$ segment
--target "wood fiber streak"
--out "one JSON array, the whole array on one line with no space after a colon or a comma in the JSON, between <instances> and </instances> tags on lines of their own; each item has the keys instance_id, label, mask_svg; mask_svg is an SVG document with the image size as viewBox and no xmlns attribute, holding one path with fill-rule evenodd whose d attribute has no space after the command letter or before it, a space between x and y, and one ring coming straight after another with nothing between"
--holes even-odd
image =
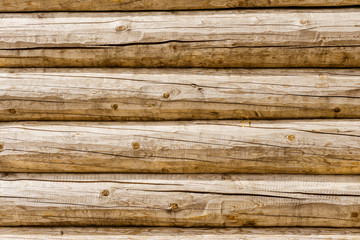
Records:
<instances>
[{"instance_id":1,"label":"wood fiber streak","mask_svg":"<svg viewBox=\"0 0 360 240\"><path fill-rule=\"evenodd\" d=\"M315 174L360 174L360 125L358 120L299 120L295 121L210 121L188 122L39 122L0 123L0 172L128 172L177 173L292 173Z\"/></svg>"},{"instance_id":2,"label":"wood fiber streak","mask_svg":"<svg viewBox=\"0 0 360 240\"><path fill-rule=\"evenodd\" d=\"M197 227L234 227L247 226L268 227L272 226L335 227L360 227L360 176L278 175L207 175L123 174L4 174L0 181L0 226L158 226Z\"/></svg>"},{"instance_id":3,"label":"wood fiber streak","mask_svg":"<svg viewBox=\"0 0 360 240\"><path fill-rule=\"evenodd\" d=\"M126 13L117 12L103 13L38 13L16 14L0 14L0 54L0 67L213 67L360 67L360 10L356 8L344 9L304 9L298 10L290 9L252 10L169 12L148 12Z\"/></svg>"}]
</instances>

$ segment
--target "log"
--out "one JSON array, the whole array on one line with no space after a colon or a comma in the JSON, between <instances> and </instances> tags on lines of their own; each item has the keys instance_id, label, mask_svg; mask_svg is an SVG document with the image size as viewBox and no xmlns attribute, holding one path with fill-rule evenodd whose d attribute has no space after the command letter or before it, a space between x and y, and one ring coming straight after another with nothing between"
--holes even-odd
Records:
<instances>
[{"instance_id":1,"label":"log","mask_svg":"<svg viewBox=\"0 0 360 240\"><path fill-rule=\"evenodd\" d=\"M299 120L297 121L246 121L148 122L143 123L135 122L16 122L0 124L0 172L116 172L189 173L294 173L317 174L360 174L360 120L325 120Z\"/></svg>"},{"instance_id":2,"label":"log","mask_svg":"<svg viewBox=\"0 0 360 240\"><path fill-rule=\"evenodd\" d=\"M358 240L360 235L360 230L355 228L280 228L168 228L164 227L152 228L128 228L124 227L118 228L67 228L44 228L38 227L34 228L26 227L13 228L2 227L0 230L0 238L12 240L50 240L57 239L66 240L128 240L132 239L151 240L168 240L172 239L179 240L189 239L194 240L231 240L235 239L258 240L268 240L272 239L283 240L323 239L344 240Z\"/></svg>"},{"instance_id":3,"label":"log","mask_svg":"<svg viewBox=\"0 0 360 240\"><path fill-rule=\"evenodd\" d=\"M195 69L59 69L0 69L0 121L41 120L86 120L109 121L148 120L237 119L283 119L306 118L360 118L360 69L332 70L291 69L281 70L272 69L252 70L237 69L229 70Z\"/></svg>"},{"instance_id":4,"label":"log","mask_svg":"<svg viewBox=\"0 0 360 240\"><path fill-rule=\"evenodd\" d=\"M119 12L101 13L52 13L0 14L0 24L5 27L0 28L0 67L360 67L360 8L346 8L344 9L305 9L298 10L290 9L181 12L151 12L123 13Z\"/></svg>"},{"instance_id":5,"label":"log","mask_svg":"<svg viewBox=\"0 0 360 240\"><path fill-rule=\"evenodd\" d=\"M230 175L140 174L11 174L0 177L0 215L1 213L0 226L136 226L191 227L240 227L244 226L273 227L360 227L360 176L292 175Z\"/></svg>"},{"instance_id":6,"label":"log","mask_svg":"<svg viewBox=\"0 0 360 240\"><path fill-rule=\"evenodd\" d=\"M2 0L0 3L0 12L24 12L47 11L131 11L154 10L174 10L217 9L270 7L315 7L322 6L326 7L347 6L353 6L360 5L360 0L304 0L300 1L296 0L279 0L275 1L261 0L250 1L246 0L174 0L139 0L135 1L129 0L84 0L80 1L66 0L54 0L50 1L42 0Z\"/></svg>"}]
</instances>

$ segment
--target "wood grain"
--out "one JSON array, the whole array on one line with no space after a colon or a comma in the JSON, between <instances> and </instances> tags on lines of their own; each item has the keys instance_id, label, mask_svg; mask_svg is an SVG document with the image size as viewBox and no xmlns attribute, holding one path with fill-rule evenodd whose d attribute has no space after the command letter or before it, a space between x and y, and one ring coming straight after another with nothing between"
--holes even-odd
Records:
<instances>
[{"instance_id":1,"label":"wood grain","mask_svg":"<svg viewBox=\"0 0 360 240\"><path fill-rule=\"evenodd\" d=\"M340 9L304 9L298 10L288 9L173 12L146 12L124 13L119 12L101 13L52 13L0 14L0 54L0 67L360 67L360 8L342 8Z\"/></svg>"},{"instance_id":2,"label":"wood grain","mask_svg":"<svg viewBox=\"0 0 360 240\"><path fill-rule=\"evenodd\" d=\"M79 1L69 0L54 0L50 1L42 0L2 0L0 3L0 12L24 12L47 11L131 11L154 10L178 10L201 9L217 9L240 8L269 7L287 7L291 6L302 7L331 6L353 6L360 5L360 0L304 0L277 0L273 1L265 0L255 0L251 1L247 0L167 0L139 0L135 1L131 0L83 0Z\"/></svg>"},{"instance_id":3,"label":"wood grain","mask_svg":"<svg viewBox=\"0 0 360 240\"><path fill-rule=\"evenodd\" d=\"M309 118L360 118L360 69L333 70L269 69L247 70L241 69L227 70L197 69L61 69L0 69L0 121L39 120L99 120L115 121L132 120L180 120L203 119L274 119Z\"/></svg>"},{"instance_id":4,"label":"wood grain","mask_svg":"<svg viewBox=\"0 0 360 240\"><path fill-rule=\"evenodd\" d=\"M58 122L26 122L0 123L0 172L142 172L165 173L278 173L333 174L360 174L360 120L354 120L313 120L299 121L230 121L168 122Z\"/></svg>"},{"instance_id":5,"label":"wood grain","mask_svg":"<svg viewBox=\"0 0 360 240\"><path fill-rule=\"evenodd\" d=\"M360 176L278 175L210 175L122 174L10 174L1 176L0 185L1 194L0 199L0 226L162 226L195 227L281 226L328 227L360 227Z\"/></svg>"},{"instance_id":6,"label":"wood grain","mask_svg":"<svg viewBox=\"0 0 360 240\"><path fill-rule=\"evenodd\" d=\"M124 227L118 228L63 228L42 228L16 227L10 228L2 227L0 230L0 239L7 240L86 240L172 240L170 239L181 240L189 239L194 240L254 240L286 240L319 239L323 240L327 239L338 240L358 240L360 236L360 230L355 228L276 228L168 228L164 227L152 228L143 228L139 227L133 228L128 228Z\"/></svg>"}]
</instances>

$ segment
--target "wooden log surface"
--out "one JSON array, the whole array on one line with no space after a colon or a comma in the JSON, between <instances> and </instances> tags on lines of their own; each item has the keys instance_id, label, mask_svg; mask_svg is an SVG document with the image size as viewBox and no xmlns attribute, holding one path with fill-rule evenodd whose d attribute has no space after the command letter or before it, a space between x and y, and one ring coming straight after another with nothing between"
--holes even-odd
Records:
<instances>
[{"instance_id":1,"label":"wooden log surface","mask_svg":"<svg viewBox=\"0 0 360 240\"><path fill-rule=\"evenodd\" d=\"M323 120L297 121L207 121L191 122L118 122L16 122L0 124L0 172L142 172L165 173L290 173L335 174L360 174L360 120Z\"/></svg>"},{"instance_id":2,"label":"wooden log surface","mask_svg":"<svg viewBox=\"0 0 360 240\"><path fill-rule=\"evenodd\" d=\"M310 70L273 69L251 70L238 69L228 70L195 69L12 69L0 69L0 121L39 120L96 120L100 121L147 120L237 119L282 119L305 118L360 118L360 69L332 70Z\"/></svg>"},{"instance_id":3,"label":"wooden log surface","mask_svg":"<svg viewBox=\"0 0 360 240\"><path fill-rule=\"evenodd\" d=\"M84 0L80 1L68 0L54 0L50 1L42 0L2 0L0 3L0 12L24 12L47 11L131 11L154 10L173 10L218 9L240 8L287 7L313 7L322 6L326 7L341 6L353 6L360 5L360 0L304 0L271 0L256 0L252 1L246 0L166 0L139 0L135 1L131 0Z\"/></svg>"},{"instance_id":4,"label":"wooden log surface","mask_svg":"<svg viewBox=\"0 0 360 240\"><path fill-rule=\"evenodd\" d=\"M146 12L124 13L120 12L100 13L54 13L0 14L0 55L0 67L360 67L360 8L342 8L340 9L303 9L299 10L289 9L212 11L168 12Z\"/></svg>"},{"instance_id":5,"label":"wooden log surface","mask_svg":"<svg viewBox=\"0 0 360 240\"><path fill-rule=\"evenodd\" d=\"M3 174L0 180L0 226L163 226L192 227L235 227L246 226L269 227L273 226L286 227L294 226L313 227L360 227L360 176L296 175L247 175L155 174Z\"/></svg>"},{"instance_id":6,"label":"wooden log surface","mask_svg":"<svg viewBox=\"0 0 360 240\"><path fill-rule=\"evenodd\" d=\"M44 228L38 227L34 228L28 227L11 227L13 228L2 227L0 230L0 239L5 240L73 240L154 240L183 240L187 239L196 240L263 240L300 240L307 239L358 240L360 236L360 230L355 228L168 228L164 227L152 228L143 228L139 227L131 228L122 227L114 228L109 227L105 228L72 228L66 227L60 228L56 227L50 228Z\"/></svg>"}]
</instances>

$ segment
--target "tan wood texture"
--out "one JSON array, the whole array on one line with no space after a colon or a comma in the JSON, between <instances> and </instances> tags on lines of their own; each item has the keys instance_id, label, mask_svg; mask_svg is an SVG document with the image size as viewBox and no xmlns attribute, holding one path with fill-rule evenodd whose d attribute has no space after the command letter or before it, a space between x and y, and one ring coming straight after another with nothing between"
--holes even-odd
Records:
<instances>
[{"instance_id":1,"label":"tan wood texture","mask_svg":"<svg viewBox=\"0 0 360 240\"><path fill-rule=\"evenodd\" d=\"M131 174L3 174L0 180L0 226L7 226L161 226L202 227L272 226L341 227L360 227L360 176L278 175L215 175Z\"/></svg>"},{"instance_id":2,"label":"tan wood texture","mask_svg":"<svg viewBox=\"0 0 360 240\"><path fill-rule=\"evenodd\" d=\"M177 10L200 9L216 9L239 8L268 7L286 7L291 6L300 7L331 6L351 6L360 5L360 0L274 0L255 0L251 1L247 0L139 0L135 1L131 0L83 0L79 1L69 0L53 0L49 1L45 0L0 0L0 12L17 12L50 11L130 11L153 10Z\"/></svg>"},{"instance_id":3,"label":"tan wood texture","mask_svg":"<svg viewBox=\"0 0 360 240\"><path fill-rule=\"evenodd\" d=\"M42 228L16 227L10 228L2 227L0 230L0 239L5 240L136 240L183 240L187 239L196 240L273 240L301 240L305 239L328 240L358 240L360 236L360 230L353 228L297 228L168 228L164 227L156 228L143 228L139 227L129 228L124 227L118 228L55 228Z\"/></svg>"},{"instance_id":4,"label":"tan wood texture","mask_svg":"<svg viewBox=\"0 0 360 240\"><path fill-rule=\"evenodd\" d=\"M299 10L289 9L213 11L168 12L148 12L126 13L117 12L103 13L50 13L0 14L0 55L0 67L360 67L360 8L341 8L339 9L303 9Z\"/></svg>"},{"instance_id":5,"label":"tan wood texture","mask_svg":"<svg viewBox=\"0 0 360 240\"><path fill-rule=\"evenodd\" d=\"M0 123L0 172L142 172L165 173L287 173L340 174L360 174L360 120L309 120L297 121L223 121L171 122L36 122Z\"/></svg>"},{"instance_id":6,"label":"tan wood texture","mask_svg":"<svg viewBox=\"0 0 360 240\"><path fill-rule=\"evenodd\" d=\"M194 69L0 69L0 121L37 120L103 120L108 121L139 120L180 120L203 119L278 119L301 118L360 118L360 69L327 70L295 69L255 69L251 70L237 69L230 70Z\"/></svg>"}]
</instances>

